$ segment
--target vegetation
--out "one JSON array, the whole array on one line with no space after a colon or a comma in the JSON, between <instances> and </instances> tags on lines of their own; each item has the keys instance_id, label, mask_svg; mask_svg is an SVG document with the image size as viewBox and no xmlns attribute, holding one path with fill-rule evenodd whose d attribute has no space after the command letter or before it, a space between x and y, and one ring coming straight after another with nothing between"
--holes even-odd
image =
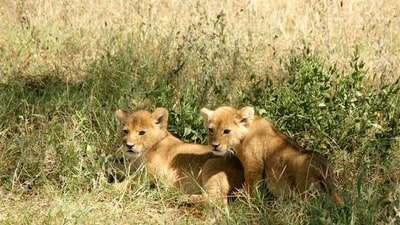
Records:
<instances>
[{"instance_id":1,"label":"vegetation","mask_svg":"<svg viewBox=\"0 0 400 225\"><path fill-rule=\"evenodd\" d=\"M294 2L285 2L194 1L151 3L139 1L38 1L4 1L0 8L0 114L0 224L198 224L396 224L400 222L400 99L400 66L396 61L400 46L398 10L400 6L397 1L370 2L312 1L300 7ZM119 108L129 110L144 109L151 110L162 106L170 111L169 129L177 136L187 141L206 144L205 128L199 113L201 107L215 108L222 105L241 106L253 105L258 113L272 121L283 131L309 150L320 152L332 161L337 179L337 188L345 203L342 209L321 195L304 202L298 199L275 199L262 191L252 199L238 198L226 207L215 206L210 208L187 204L185 197L172 188L162 185L154 187L146 178L135 182L129 174L124 182L110 182L105 170L123 156L119 150L119 127L113 112Z\"/></svg>"}]
</instances>

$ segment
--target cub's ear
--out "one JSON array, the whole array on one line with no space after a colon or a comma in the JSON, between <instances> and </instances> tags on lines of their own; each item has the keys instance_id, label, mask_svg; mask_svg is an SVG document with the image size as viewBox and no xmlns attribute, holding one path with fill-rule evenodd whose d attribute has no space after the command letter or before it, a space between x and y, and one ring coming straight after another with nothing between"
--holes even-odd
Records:
<instances>
[{"instance_id":1,"label":"cub's ear","mask_svg":"<svg viewBox=\"0 0 400 225\"><path fill-rule=\"evenodd\" d=\"M212 116L214 112L215 111L210 110L206 108L202 108L200 112L201 112L201 114L205 120L206 120L211 117L212 117Z\"/></svg>"},{"instance_id":2,"label":"cub's ear","mask_svg":"<svg viewBox=\"0 0 400 225\"><path fill-rule=\"evenodd\" d=\"M253 107L247 106L242 108L237 112L236 118L240 121L239 122L242 124L246 127L250 127L252 124L254 117L255 112L254 111Z\"/></svg>"},{"instance_id":3,"label":"cub's ear","mask_svg":"<svg viewBox=\"0 0 400 225\"><path fill-rule=\"evenodd\" d=\"M127 112L123 110L119 109L115 111L115 114L118 120L121 122L125 121L128 115L128 112Z\"/></svg>"},{"instance_id":4,"label":"cub's ear","mask_svg":"<svg viewBox=\"0 0 400 225\"><path fill-rule=\"evenodd\" d=\"M206 126L209 122L214 112L215 111L210 110L206 108L202 108L200 111L201 114L206 124Z\"/></svg>"},{"instance_id":5,"label":"cub's ear","mask_svg":"<svg viewBox=\"0 0 400 225\"><path fill-rule=\"evenodd\" d=\"M169 114L167 109L163 108L157 108L152 114L152 118L156 121L155 125L161 129L167 129L168 123L168 114Z\"/></svg>"}]
</instances>

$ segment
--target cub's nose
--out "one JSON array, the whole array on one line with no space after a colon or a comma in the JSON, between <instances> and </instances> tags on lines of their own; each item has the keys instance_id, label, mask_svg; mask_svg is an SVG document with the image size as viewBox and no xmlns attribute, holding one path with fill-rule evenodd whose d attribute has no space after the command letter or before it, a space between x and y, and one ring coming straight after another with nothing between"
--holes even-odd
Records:
<instances>
[{"instance_id":1,"label":"cub's nose","mask_svg":"<svg viewBox=\"0 0 400 225\"><path fill-rule=\"evenodd\" d=\"M126 146L130 151L134 146L134 144L128 144L127 142Z\"/></svg>"},{"instance_id":2,"label":"cub's nose","mask_svg":"<svg viewBox=\"0 0 400 225\"><path fill-rule=\"evenodd\" d=\"M212 144L210 145L214 148L212 149L217 149L220 145L221 144Z\"/></svg>"}]
</instances>

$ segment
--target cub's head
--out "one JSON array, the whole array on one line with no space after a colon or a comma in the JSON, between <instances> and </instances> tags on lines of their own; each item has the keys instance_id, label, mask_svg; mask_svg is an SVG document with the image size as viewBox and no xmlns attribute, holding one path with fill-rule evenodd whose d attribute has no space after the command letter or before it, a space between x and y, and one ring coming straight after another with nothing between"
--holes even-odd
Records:
<instances>
[{"instance_id":1,"label":"cub's head","mask_svg":"<svg viewBox=\"0 0 400 225\"><path fill-rule=\"evenodd\" d=\"M117 110L115 113L122 126L122 143L126 154L129 159L135 159L139 157L144 153L151 148L165 137L167 133L168 115L168 111L164 108L158 108L152 113L147 111L141 110L130 113L122 110Z\"/></svg>"},{"instance_id":2,"label":"cub's head","mask_svg":"<svg viewBox=\"0 0 400 225\"><path fill-rule=\"evenodd\" d=\"M245 107L241 109L237 109L229 107L221 107L213 111L206 108L201 109L201 113L205 121L206 128L208 129L208 142L214 154L219 155L224 155L228 150L232 148L236 148L240 145L242 140L246 137L249 128L252 124L254 117L254 109L251 107Z\"/></svg>"}]
</instances>

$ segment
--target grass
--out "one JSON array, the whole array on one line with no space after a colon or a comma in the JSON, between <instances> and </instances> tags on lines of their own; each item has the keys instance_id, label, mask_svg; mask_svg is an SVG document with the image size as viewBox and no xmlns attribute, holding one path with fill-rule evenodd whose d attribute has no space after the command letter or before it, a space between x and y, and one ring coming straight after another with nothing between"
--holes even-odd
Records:
<instances>
[{"instance_id":1,"label":"grass","mask_svg":"<svg viewBox=\"0 0 400 225\"><path fill-rule=\"evenodd\" d=\"M400 128L399 123L400 113L398 97L400 93L398 55L400 44L399 2L388 0L383 2L363 1L323 1L306 3L265 1L177 2L75 1L20 1L3 1L0 7L0 134L0 224L155 224L171 223L240 224L396 224L400 221ZM243 106L252 104L259 114L271 120L283 131L309 150L318 151L330 159L335 167L338 189L346 205L340 209L322 196L303 202L297 199L277 200L261 192L250 201L239 199L222 208L216 206L211 209L187 205L184 197L171 187L153 187L146 178L136 182L130 175L121 183L110 183L104 171L107 167L120 159L118 125L113 112L119 108L130 110L142 108L149 110L162 106L170 111L169 129L177 136L187 141L206 143L204 125L198 111L203 106L214 108L221 105Z\"/></svg>"}]
</instances>

